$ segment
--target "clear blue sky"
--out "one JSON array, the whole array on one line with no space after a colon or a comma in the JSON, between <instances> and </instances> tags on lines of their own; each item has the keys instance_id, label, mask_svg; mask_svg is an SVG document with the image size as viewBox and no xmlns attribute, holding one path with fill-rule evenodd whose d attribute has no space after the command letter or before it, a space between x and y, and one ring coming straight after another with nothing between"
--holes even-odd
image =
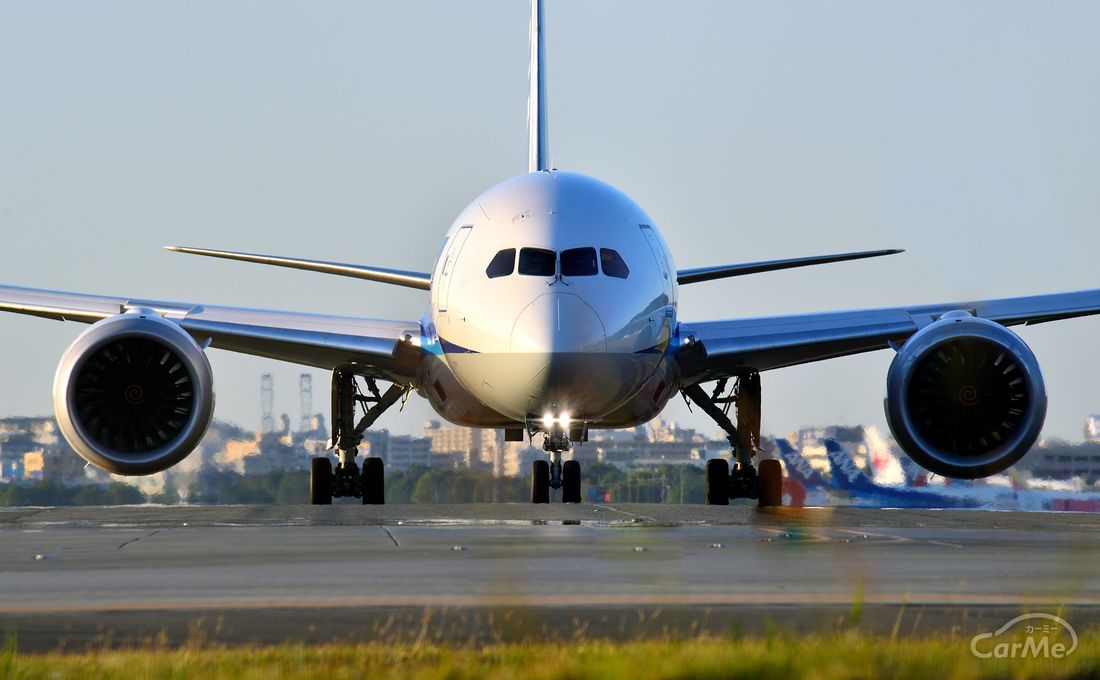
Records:
<instances>
[{"instance_id":1,"label":"clear blue sky","mask_svg":"<svg viewBox=\"0 0 1100 680\"><path fill-rule=\"evenodd\" d=\"M1100 40L1100 4L1093 2L691 2L547 0L551 148L555 166L598 176L626 190L656 218L682 267L882 247L908 248L902 256L682 287L681 316L687 320L1100 288ZM161 245L179 243L427 270L448 223L481 189L526 169L527 1L475 2L2 3L0 11L0 283L180 300L416 319L427 308L425 293L365 282L164 253ZM764 428L777 433L812 423L884 423L880 401L889 354L880 353L765 374ZM1043 365L1049 392L1048 434L1079 440L1084 417L1100 410L1099 318L1022 329ZM27 317L0 316L0 414L48 414L53 372L60 354L82 327ZM254 428L259 422L259 375L269 369L276 374L276 407L297 419L297 367L213 351L219 416ZM380 425L415 433L430 410L419 400ZM709 433L710 420L676 406L668 415ZM316 372L315 410L326 410L327 376Z\"/></svg>"}]
</instances>

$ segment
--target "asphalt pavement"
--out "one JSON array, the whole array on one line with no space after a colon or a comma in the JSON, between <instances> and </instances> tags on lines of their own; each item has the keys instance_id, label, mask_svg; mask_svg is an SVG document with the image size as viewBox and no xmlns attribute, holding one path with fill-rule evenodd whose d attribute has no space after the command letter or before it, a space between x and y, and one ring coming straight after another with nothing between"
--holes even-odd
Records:
<instances>
[{"instance_id":1,"label":"asphalt pavement","mask_svg":"<svg viewBox=\"0 0 1100 680\"><path fill-rule=\"evenodd\" d=\"M996 627L1022 611L1058 612L1080 628L1100 623L1100 514L860 509L759 509L750 506L548 505L338 506L153 506L0 509L0 630L16 633L21 649L205 640L223 643L353 640L497 640L749 633L779 626L807 632L849 626L897 634L953 634Z\"/></svg>"}]
</instances>

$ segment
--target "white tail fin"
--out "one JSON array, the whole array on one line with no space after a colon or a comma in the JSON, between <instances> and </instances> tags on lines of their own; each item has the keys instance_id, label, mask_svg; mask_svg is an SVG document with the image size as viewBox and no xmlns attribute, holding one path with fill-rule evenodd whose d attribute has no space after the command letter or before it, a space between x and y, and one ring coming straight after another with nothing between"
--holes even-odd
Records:
<instances>
[{"instance_id":1,"label":"white tail fin","mask_svg":"<svg viewBox=\"0 0 1100 680\"><path fill-rule=\"evenodd\" d=\"M548 137L545 55L545 28L543 18L543 0L532 0L530 38L531 51L529 73L530 88L528 106L529 146L529 172L536 172L550 169Z\"/></svg>"}]
</instances>

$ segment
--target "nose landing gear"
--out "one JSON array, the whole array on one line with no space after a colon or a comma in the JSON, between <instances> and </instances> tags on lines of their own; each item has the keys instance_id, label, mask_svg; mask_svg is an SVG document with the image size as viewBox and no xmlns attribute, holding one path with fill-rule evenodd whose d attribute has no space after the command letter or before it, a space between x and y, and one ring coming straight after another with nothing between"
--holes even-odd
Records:
<instances>
[{"instance_id":1,"label":"nose landing gear","mask_svg":"<svg viewBox=\"0 0 1100 680\"><path fill-rule=\"evenodd\" d=\"M732 449L734 464L732 471L726 459L707 460L705 479L705 503L712 505L728 505L731 499L741 498L756 499L760 507L782 506L782 468L779 461L767 459L759 461L759 469L753 467L752 460L758 451L760 432L760 412L761 400L760 377L758 373L748 373L737 379L731 396L722 397L727 380L722 378L710 396L697 384L683 389L684 395L714 420L726 433ZM731 404L736 408L737 426L726 415ZM717 404L723 404L725 408L719 408Z\"/></svg>"},{"instance_id":2,"label":"nose landing gear","mask_svg":"<svg viewBox=\"0 0 1100 680\"><path fill-rule=\"evenodd\" d=\"M571 450L572 446L568 433L559 426L553 426L544 436L543 449L550 454L550 460L537 460L532 463L531 503L549 503L549 489L562 489L562 503L581 503L581 476L580 463L575 460L562 461L562 453Z\"/></svg>"}]
</instances>

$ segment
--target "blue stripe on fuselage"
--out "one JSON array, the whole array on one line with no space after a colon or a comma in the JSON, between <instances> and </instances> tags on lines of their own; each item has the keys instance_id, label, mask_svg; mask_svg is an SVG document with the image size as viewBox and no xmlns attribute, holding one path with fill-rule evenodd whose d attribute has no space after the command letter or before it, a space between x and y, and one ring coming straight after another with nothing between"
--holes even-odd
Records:
<instances>
[{"instance_id":1,"label":"blue stripe on fuselage","mask_svg":"<svg viewBox=\"0 0 1100 680\"><path fill-rule=\"evenodd\" d=\"M439 340L442 351L445 354L475 354L480 353L475 350L469 349L450 342L441 337L440 336Z\"/></svg>"}]
</instances>

